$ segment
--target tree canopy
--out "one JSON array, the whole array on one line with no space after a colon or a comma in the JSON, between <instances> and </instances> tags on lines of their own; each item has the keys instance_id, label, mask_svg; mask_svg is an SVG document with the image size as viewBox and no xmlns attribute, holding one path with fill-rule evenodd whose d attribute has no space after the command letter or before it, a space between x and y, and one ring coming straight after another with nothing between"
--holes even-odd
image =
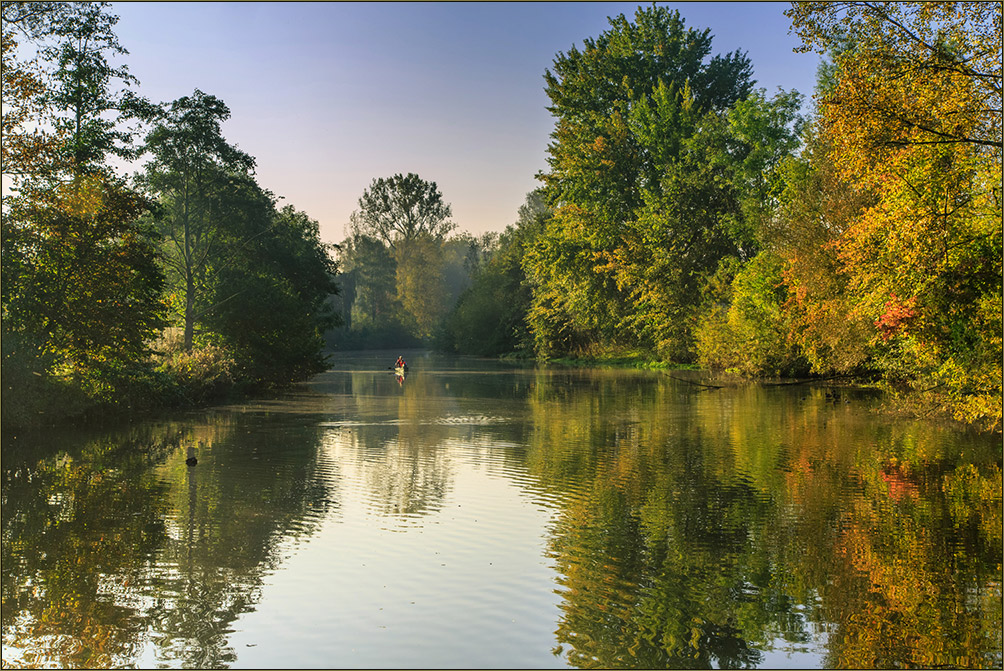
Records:
<instances>
[{"instance_id":1,"label":"tree canopy","mask_svg":"<svg viewBox=\"0 0 1004 671\"><path fill-rule=\"evenodd\" d=\"M456 227L449 219L452 215L451 206L443 201L443 197L435 182L427 182L414 173L403 175L399 173L387 178L375 178L359 199L359 210L352 215L352 229L354 233L364 234L381 240L393 250L402 245L406 246L424 234L440 240Z\"/></svg>"}]
</instances>

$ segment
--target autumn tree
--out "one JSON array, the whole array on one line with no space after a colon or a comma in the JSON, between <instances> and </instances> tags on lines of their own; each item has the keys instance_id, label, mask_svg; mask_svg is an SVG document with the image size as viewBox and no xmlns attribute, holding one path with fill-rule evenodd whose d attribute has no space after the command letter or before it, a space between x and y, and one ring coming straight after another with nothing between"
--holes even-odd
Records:
<instances>
[{"instance_id":1,"label":"autumn tree","mask_svg":"<svg viewBox=\"0 0 1004 671\"><path fill-rule=\"evenodd\" d=\"M26 178L35 177L52 170L61 145L59 137L51 123L52 112L46 102L46 85L44 72L37 58L27 60L18 57L18 38L30 40L37 34L45 32L37 24L57 11L57 3L3 3L2 9L2 66L0 70L3 113L2 118L2 133L3 141L0 145L0 160L4 177L10 179L12 188L16 191L17 185ZM6 204L9 195L4 193L3 198Z\"/></svg>"},{"instance_id":2,"label":"autumn tree","mask_svg":"<svg viewBox=\"0 0 1004 671\"><path fill-rule=\"evenodd\" d=\"M803 41L800 51L830 52L836 46L847 46L835 56L839 74L835 86L820 103L830 117L845 119L841 129L846 135L845 164L868 160L875 151L887 154L905 145L966 143L1001 152L1001 10L998 4L979 2L795 2L785 13L792 21L792 28ZM872 151L850 151L865 146Z\"/></svg>"},{"instance_id":3,"label":"autumn tree","mask_svg":"<svg viewBox=\"0 0 1004 671\"><path fill-rule=\"evenodd\" d=\"M832 243L850 302L850 320L870 322L873 360L888 381L925 392L933 406L950 410L957 418L999 428L1001 419L1001 124L1001 15L999 5L987 3L911 3L845 2L837 3L797 3L787 12L806 49L840 47L835 56L832 86L819 99L819 129L838 178L874 198L848 219L846 228Z\"/></svg>"}]
</instances>

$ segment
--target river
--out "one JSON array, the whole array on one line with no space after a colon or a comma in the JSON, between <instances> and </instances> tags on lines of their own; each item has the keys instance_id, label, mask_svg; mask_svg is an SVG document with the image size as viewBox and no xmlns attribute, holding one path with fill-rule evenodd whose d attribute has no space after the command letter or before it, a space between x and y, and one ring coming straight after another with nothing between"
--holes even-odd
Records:
<instances>
[{"instance_id":1,"label":"river","mask_svg":"<svg viewBox=\"0 0 1004 671\"><path fill-rule=\"evenodd\" d=\"M779 668L1002 667L1002 439L939 424L896 418L873 411L881 399L861 390L811 385L703 388L658 371L545 368L414 352L403 380L388 369L396 353L336 354L329 372L272 398L140 421L127 427L6 435L2 463L2 613L4 666L242 668Z\"/></svg>"}]
</instances>

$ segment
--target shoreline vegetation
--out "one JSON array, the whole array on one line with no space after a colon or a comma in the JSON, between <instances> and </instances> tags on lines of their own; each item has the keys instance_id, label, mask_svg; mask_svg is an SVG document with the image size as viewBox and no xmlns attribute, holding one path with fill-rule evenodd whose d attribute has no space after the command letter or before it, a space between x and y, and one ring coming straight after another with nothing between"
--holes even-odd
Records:
<instances>
[{"instance_id":1,"label":"shoreline vegetation","mask_svg":"<svg viewBox=\"0 0 1004 671\"><path fill-rule=\"evenodd\" d=\"M411 173L375 178L362 194L339 245L321 242L318 223L256 182L255 160L222 137L230 111L225 102L201 90L158 104L139 96L127 67L110 65L124 54L106 3L9 2L3 4L3 167L13 187L3 197L2 318L3 428L193 407L286 387L324 370L325 351L425 347L447 352L571 366L613 366L701 372L706 389L736 384L848 383L882 390L892 411L1001 432L1004 357L1000 9L996 3L793 3L786 13L805 50L824 54L811 104L798 91L756 89L753 64L744 52L715 53L710 29L689 28L679 11L654 6L611 18L608 30L556 56L543 78L554 121L545 170L506 231L477 236L461 231L438 184ZM117 159L139 168L128 178L111 169Z\"/></svg>"}]
</instances>

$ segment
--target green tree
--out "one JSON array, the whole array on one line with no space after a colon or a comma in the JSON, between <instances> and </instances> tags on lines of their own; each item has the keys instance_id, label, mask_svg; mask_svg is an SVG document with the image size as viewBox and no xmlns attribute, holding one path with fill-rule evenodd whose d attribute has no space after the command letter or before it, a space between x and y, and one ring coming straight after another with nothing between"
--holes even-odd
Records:
<instances>
[{"instance_id":1,"label":"green tree","mask_svg":"<svg viewBox=\"0 0 1004 671\"><path fill-rule=\"evenodd\" d=\"M396 277L397 295L412 333L422 339L430 338L448 308L444 268L443 241L430 234L418 234L405 245L399 245L396 252Z\"/></svg>"},{"instance_id":2,"label":"green tree","mask_svg":"<svg viewBox=\"0 0 1004 671\"><path fill-rule=\"evenodd\" d=\"M4 284L4 323L7 333L20 333L25 343L34 342L37 356L53 361L50 373L90 380L106 398L115 375L121 380L142 357L150 338L163 323L160 296L162 277L157 268L152 231L136 223L149 206L147 201L118 182L105 178L78 179L53 190L48 198L15 202L3 241L6 258Z\"/></svg>"},{"instance_id":3,"label":"green tree","mask_svg":"<svg viewBox=\"0 0 1004 671\"><path fill-rule=\"evenodd\" d=\"M359 200L359 209L351 215L350 230L353 239L369 238L381 242L394 258L395 284L399 320L412 335L424 339L431 335L448 308L446 302L444 242L447 235L456 225L450 221L451 207L444 199L435 182L427 182L412 172L407 175L397 174L389 178L375 178ZM366 309L375 314L376 308L371 298L365 297ZM383 288L375 287L374 299L382 296Z\"/></svg>"},{"instance_id":4,"label":"green tree","mask_svg":"<svg viewBox=\"0 0 1004 671\"><path fill-rule=\"evenodd\" d=\"M352 231L379 239L396 252L423 235L428 235L441 241L455 226L449 219L452 215L450 204L443 202L443 197L435 182L427 182L414 173L406 175L396 174L389 178L375 178L359 200L359 210L353 213L351 220Z\"/></svg>"},{"instance_id":5,"label":"green tree","mask_svg":"<svg viewBox=\"0 0 1004 671\"><path fill-rule=\"evenodd\" d=\"M763 250L747 264L723 263L719 270L722 277L713 278L728 283L723 292L708 288L704 299L711 303L701 314L695 332L698 361L702 367L726 370L748 376L793 376L807 374L809 367L791 333L790 317L786 309L788 292L783 279L781 257L769 250Z\"/></svg>"},{"instance_id":6,"label":"green tree","mask_svg":"<svg viewBox=\"0 0 1004 671\"><path fill-rule=\"evenodd\" d=\"M668 358L689 359L692 323L701 277L714 271L720 259L731 254L749 259L756 253L755 220L764 216L756 201L776 187L758 177L798 142L794 121L798 95L783 93L769 102L761 95L742 107L753 91L750 61L740 52L711 57L711 32L686 28L679 13L656 7L637 10L633 23L619 15L599 38L586 40L584 50L559 54L544 80L556 121L548 158L550 171L541 176L556 214L529 253L527 267L535 295L529 318L537 339L537 351L545 355L590 346L642 346Z\"/></svg>"},{"instance_id":7,"label":"green tree","mask_svg":"<svg viewBox=\"0 0 1004 671\"><path fill-rule=\"evenodd\" d=\"M168 279L174 292L171 298L172 307L179 313L184 327L184 348L191 350L197 321L204 306L204 294L220 240L226 233L226 219L220 216L226 191L234 177L239 178L252 172L255 162L252 157L226 142L221 131L221 123L230 117L229 108L220 99L196 89L193 95L180 98L170 104L146 139L146 149L152 156L140 181L161 203L154 220L165 240L163 252Z\"/></svg>"},{"instance_id":8,"label":"green tree","mask_svg":"<svg viewBox=\"0 0 1004 671\"><path fill-rule=\"evenodd\" d=\"M492 247L485 246L476 264L472 264L473 277L471 286L461 294L456 304L444 322L441 345L445 349L461 353L495 356L517 352L527 354L532 351L533 342L526 323L531 304L531 288L522 266L526 251L552 214L544 201L542 191L538 189L527 194L526 200L519 210L516 225L507 227Z\"/></svg>"},{"instance_id":9,"label":"green tree","mask_svg":"<svg viewBox=\"0 0 1004 671\"><path fill-rule=\"evenodd\" d=\"M678 13L656 8L637 11L634 24L619 16L598 40L586 40L586 50L560 54L546 78L556 126L549 152L550 173L542 175L555 215L538 244L529 251L527 268L535 291L530 317L539 352L546 355L590 346L640 346L668 359L685 360L691 357L692 327L703 277L712 274L723 257L753 258L761 245L758 232L778 197L777 164L797 146L799 94L782 92L769 101L762 92L752 90L749 61L740 53L711 57L711 32L686 29ZM590 90L599 90L595 100L587 99Z\"/></svg>"},{"instance_id":10,"label":"green tree","mask_svg":"<svg viewBox=\"0 0 1004 671\"><path fill-rule=\"evenodd\" d=\"M57 42L42 49L42 55L56 65L48 102L57 113L56 129L64 131L66 138L64 165L75 174L91 171L102 165L108 155L129 159L137 157L138 152L132 145L137 129L124 126L131 120L150 117L155 108L128 88L139 81L129 73L126 64L114 68L108 61L108 56L128 55L128 51L122 47L113 31L119 17L106 13L107 3L81 3L79 11L72 13L53 27ZM113 85L117 80L124 89Z\"/></svg>"},{"instance_id":11,"label":"green tree","mask_svg":"<svg viewBox=\"0 0 1004 671\"><path fill-rule=\"evenodd\" d=\"M367 326L380 327L394 323L399 319L401 307L397 298L396 281L396 261L390 251L380 240L364 235L355 235L342 244L343 272L352 280L355 297L351 307L352 323L359 327Z\"/></svg>"},{"instance_id":12,"label":"green tree","mask_svg":"<svg viewBox=\"0 0 1004 671\"><path fill-rule=\"evenodd\" d=\"M214 306L204 314L204 324L234 351L241 378L255 384L275 385L298 381L323 370L324 331L338 323L327 304L327 298L338 291L333 279L337 271L328 246L320 241L318 223L289 204L276 212L270 198L247 177L250 207L260 207L255 201L267 206L263 217L250 217L221 244L220 264L210 292Z\"/></svg>"}]
</instances>

